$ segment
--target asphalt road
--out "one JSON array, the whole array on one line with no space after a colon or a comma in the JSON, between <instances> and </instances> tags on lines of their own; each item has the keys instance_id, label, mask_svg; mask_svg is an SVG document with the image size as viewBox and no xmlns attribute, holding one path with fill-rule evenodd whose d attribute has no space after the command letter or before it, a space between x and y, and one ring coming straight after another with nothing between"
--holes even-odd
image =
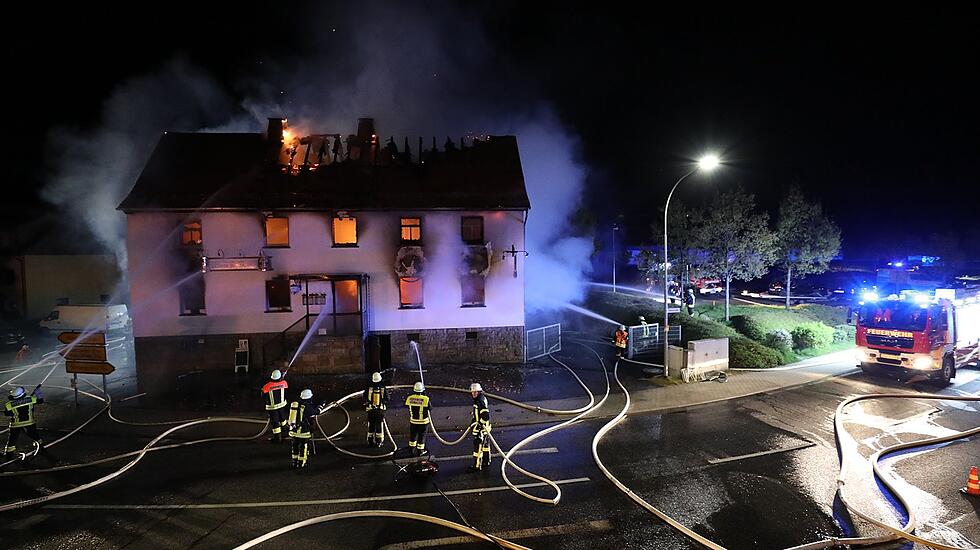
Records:
<instances>
[{"instance_id":1,"label":"asphalt road","mask_svg":"<svg viewBox=\"0 0 980 550\"><path fill-rule=\"evenodd\" d=\"M448 449L429 439L441 469L431 480L397 476L393 463L360 461L340 455L323 442L305 472L290 471L289 447L264 441L212 443L151 453L124 475L101 486L41 506L1 514L0 548L230 548L287 524L324 514L353 510L406 510L463 522L533 548L609 549L634 548L680 549L698 547L630 501L602 476L591 458L591 442L596 431L624 405L623 395L615 389L597 417L534 441L517 459L523 467L562 484L562 501L555 507L532 503L505 487L499 468L477 474L467 473L469 441ZM602 441L598 452L611 471L640 495L697 532L729 548L782 548L833 536L870 533L870 527L852 521L835 497L838 462L832 423L835 407L848 396L865 393L931 391L936 388L856 375L777 392L663 414L633 414ZM961 546L980 544L980 500L970 500L958 492L980 453L980 443L975 439L885 459L886 468L901 476L913 496L921 535ZM976 405L947 401L895 400L864 401L848 410L848 430L856 438L862 457L891 444L974 427L980 419ZM259 546L301 548L493 548L446 529L399 519L351 519L304 528ZM60 463L90 460L140 448L166 426L123 426L102 417L54 449ZM69 489L117 470L125 461L59 473L3 478L3 503ZM847 493L857 506L882 518L899 516L873 483L854 474ZM249 435L258 426L222 424L191 428L166 444L217 435ZM600 396L606 387L594 360L580 354L567 357ZM494 434L505 449L548 424L495 428ZM980 371L964 369L946 393L980 393ZM120 409L116 416L162 421L193 416ZM363 453L358 417L338 444ZM343 414L329 412L323 423L328 432L342 424ZM9 465L4 471L49 465L43 456L26 465ZM548 486L525 489L544 498L554 495ZM514 483L534 482L509 470ZM910 548L896 543L883 548Z\"/></svg>"}]
</instances>

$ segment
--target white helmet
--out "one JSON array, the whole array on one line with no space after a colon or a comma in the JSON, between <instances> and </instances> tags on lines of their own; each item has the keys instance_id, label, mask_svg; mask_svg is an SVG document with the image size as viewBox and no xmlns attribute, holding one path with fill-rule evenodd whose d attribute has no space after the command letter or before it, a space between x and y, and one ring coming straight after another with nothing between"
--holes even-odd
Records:
<instances>
[{"instance_id":1,"label":"white helmet","mask_svg":"<svg viewBox=\"0 0 980 550\"><path fill-rule=\"evenodd\" d=\"M417 393L420 393L425 391L425 387L423 383L421 382L416 382L413 387L413 391Z\"/></svg>"},{"instance_id":2,"label":"white helmet","mask_svg":"<svg viewBox=\"0 0 980 550\"><path fill-rule=\"evenodd\" d=\"M300 394L300 398L305 400L310 399L312 398L313 394L313 392L309 389L303 389Z\"/></svg>"},{"instance_id":3,"label":"white helmet","mask_svg":"<svg viewBox=\"0 0 980 550\"><path fill-rule=\"evenodd\" d=\"M277 369L272 371L271 375L271 379L277 381L281 379L282 378L282 374L280 370Z\"/></svg>"},{"instance_id":4,"label":"white helmet","mask_svg":"<svg viewBox=\"0 0 980 550\"><path fill-rule=\"evenodd\" d=\"M377 383L381 382L382 378L380 372L374 372L371 378L372 382Z\"/></svg>"},{"instance_id":5,"label":"white helmet","mask_svg":"<svg viewBox=\"0 0 980 550\"><path fill-rule=\"evenodd\" d=\"M482 392L482 387L480 383L472 383L470 386L470 392Z\"/></svg>"},{"instance_id":6,"label":"white helmet","mask_svg":"<svg viewBox=\"0 0 980 550\"><path fill-rule=\"evenodd\" d=\"M625 325L620 325L619 328L620 331L625 331L626 329Z\"/></svg>"},{"instance_id":7,"label":"white helmet","mask_svg":"<svg viewBox=\"0 0 980 550\"><path fill-rule=\"evenodd\" d=\"M639 316L639 321L643 322L645 321L645 317L642 315Z\"/></svg>"},{"instance_id":8,"label":"white helmet","mask_svg":"<svg viewBox=\"0 0 980 550\"><path fill-rule=\"evenodd\" d=\"M16 387L15 389L11 390L10 394L13 398L18 399L24 396L25 392L26 393L24 388L22 387Z\"/></svg>"}]
</instances>

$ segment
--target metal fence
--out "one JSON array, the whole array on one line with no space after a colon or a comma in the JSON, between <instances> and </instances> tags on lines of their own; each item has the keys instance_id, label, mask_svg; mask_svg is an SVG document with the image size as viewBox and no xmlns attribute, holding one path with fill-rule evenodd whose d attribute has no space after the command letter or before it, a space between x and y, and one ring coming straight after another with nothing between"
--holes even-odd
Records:
<instances>
[{"instance_id":1,"label":"metal fence","mask_svg":"<svg viewBox=\"0 0 980 550\"><path fill-rule=\"evenodd\" d=\"M525 350L525 361L529 361L556 352L561 351L561 324L554 324L526 331Z\"/></svg>"},{"instance_id":2,"label":"metal fence","mask_svg":"<svg viewBox=\"0 0 980 550\"><path fill-rule=\"evenodd\" d=\"M657 323L651 324L632 326L628 328L629 333L627 357L632 357L637 354L662 351L663 344L661 339L662 333ZM668 342L674 344L680 342L682 334L681 329L681 325L672 325L669 327Z\"/></svg>"}]
</instances>

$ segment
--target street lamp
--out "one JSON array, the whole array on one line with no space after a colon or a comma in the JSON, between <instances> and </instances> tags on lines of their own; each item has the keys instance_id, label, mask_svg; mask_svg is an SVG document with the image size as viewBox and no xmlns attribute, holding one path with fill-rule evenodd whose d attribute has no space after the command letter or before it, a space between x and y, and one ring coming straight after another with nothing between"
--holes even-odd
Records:
<instances>
[{"instance_id":1,"label":"street lamp","mask_svg":"<svg viewBox=\"0 0 980 550\"><path fill-rule=\"evenodd\" d=\"M616 283L616 235L619 230L618 224L614 224L612 228L613 232L612 237L612 290L615 294L617 292Z\"/></svg>"},{"instance_id":2,"label":"street lamp","mask_svg":"<svg viewBox=\"0 0 980 550\"><path fill-rule=\"evenodd\" d=\"M668 240L667 236L668 226L668 212L670 201L674 192L682 181L699 170L708 174L722 163L717 155L708 153L702 156L695 167L685 174L674 184L669 193L665 204L664 215L663 267L664 271L663 287L664 305L664 319L663 332L664 336L663 349L664 375L669 377L668 368L668 347L669 325L668 280Z\"/></svg>"}]
</instances>

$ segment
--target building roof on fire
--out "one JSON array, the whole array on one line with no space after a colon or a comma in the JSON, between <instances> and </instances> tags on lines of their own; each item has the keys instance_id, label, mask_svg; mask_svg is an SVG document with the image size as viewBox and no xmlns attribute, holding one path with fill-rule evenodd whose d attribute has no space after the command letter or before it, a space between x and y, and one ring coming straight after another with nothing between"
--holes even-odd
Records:
<instances>
[{"instance_id":1,"label":"building roof on fire","mask_svg":"<svg viewBox=\"0 0 980 550\"><path fill-rule=\"evenodd\" d=\"M373 162L348 160L322 165L314 170L294 170L290 174L277 162L278 144L270 151L270 142L264 134L196 133L166 133L161 138L130 193L118 207L125 212L179 210L402 210L457 209L461 210L528 209L529 205L516 138L512 136L493 136L459 149L424 152L422 164L404 155L393 155L379 148ZM297 159L301 159L306 149L303 145Z\"/></svg>"}]
</instances>

